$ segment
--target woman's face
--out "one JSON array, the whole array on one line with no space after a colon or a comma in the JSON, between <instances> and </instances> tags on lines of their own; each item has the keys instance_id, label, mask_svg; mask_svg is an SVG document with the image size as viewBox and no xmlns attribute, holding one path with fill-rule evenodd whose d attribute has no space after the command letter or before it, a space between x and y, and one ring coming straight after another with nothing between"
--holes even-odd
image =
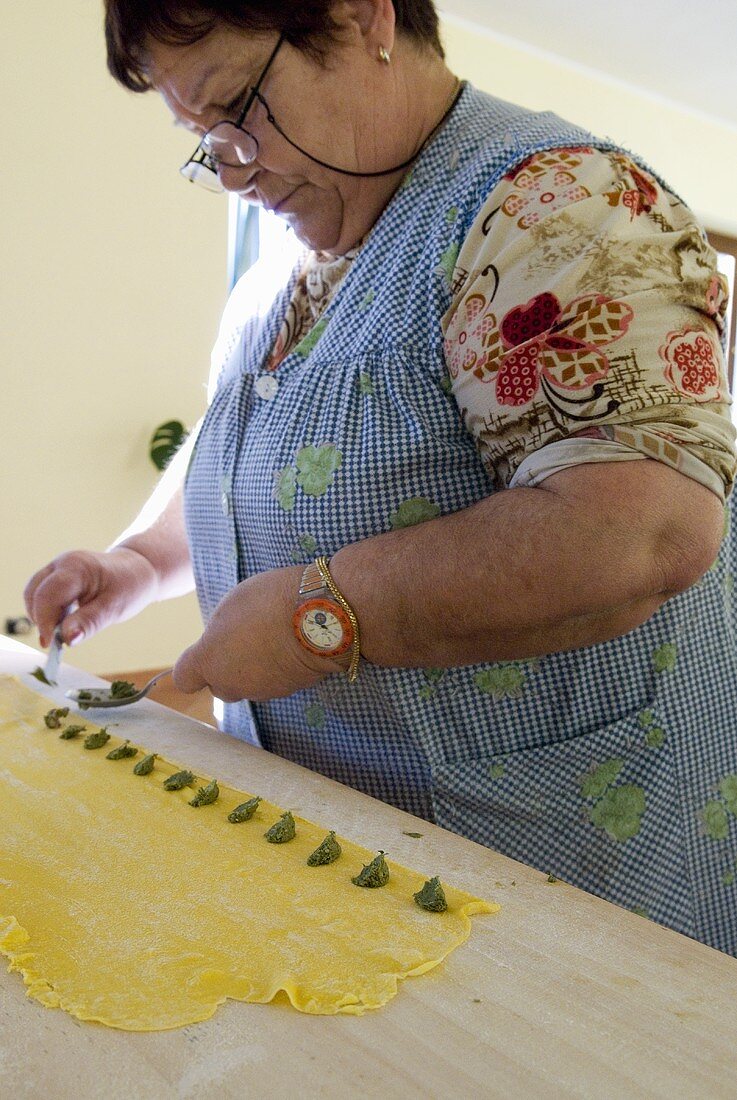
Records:
<instances>
[{"instance_id":1,"label":"woman's face","mask_svg":"<svg viewBox=\"0 0 737 1100\"><path fill-rule=\"evenodd\" d=\"M282 44L260 88L274 118L290 139L318 159L355 171L377 171L403 160L407 139L386 112L386 81L393 78L368 45L358 24L346 23L345 41L331 49L325 68L286 42ZM337 254L347 251L368 232L402 177L398 174L373 180L351 178L322 167L291 146L268 121L265 106L256 99L242 125L258 140L258 157L249 167L219 167L222 186L284 218L307 246ZM189 46L150 45L148 71L155 86L179 122L200 137L217 122L238 117L251 89L255 85L278 40L277 33L256 36L222 25L201 41Z\"/></svg>"}]
</instances>

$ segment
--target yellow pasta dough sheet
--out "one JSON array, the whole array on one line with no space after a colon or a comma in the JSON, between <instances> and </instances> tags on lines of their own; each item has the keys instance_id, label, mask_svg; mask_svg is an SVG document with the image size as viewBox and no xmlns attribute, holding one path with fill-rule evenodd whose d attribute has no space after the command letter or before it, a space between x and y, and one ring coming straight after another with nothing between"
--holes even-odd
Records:
<instances>
[{"instance_id":1,"label":"yellow pasta dough sheet","mask_svg":"<svg viewBox=\"0 0 737 1100\"><path fill-rule=\"evenodd\" d=\"M23 978L29 995L47 1006L61 1008L79 1018L137 1032L173 1028L209 1018L226 999L266 1003L283 989L296 1009L313 1014L358 1013L382 1006L396 994L399 981L434 967L470 935L470 914L495 912L499 907L449 886L438 868L448 907L443 913L423 910L412 899L427 877L388 861L389 883L376 889L356 886L351 881L376 854L339 837L342 855L330 864L312 867L305 862L329 830L295 816L296 836L286 843L269 843L263 835L284 811L263 800L250 820L232 825L226 815L253 795L221 784L218 801L194 808L188 802L212 777L197 774L195 786L167 792L162 781L188 766L157 757L150 775L136 775L132 769L148 752L141 744L136 758L109 760L106 754L124 742L114 735L101 749L84 749L84 737L100 729L84 713L61 718L61 729L48 729L43 717L54 704L9 676L0 679L0 949ZM61 739L59 733L72 722L87 727L76 739Z\"/></svg>"}]
</instances>

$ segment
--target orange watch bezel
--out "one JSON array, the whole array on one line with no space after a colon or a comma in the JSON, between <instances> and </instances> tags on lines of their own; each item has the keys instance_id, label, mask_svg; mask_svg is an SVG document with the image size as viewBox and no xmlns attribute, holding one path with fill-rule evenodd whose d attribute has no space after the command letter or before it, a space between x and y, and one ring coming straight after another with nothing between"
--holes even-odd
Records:
<instances>
[{"instance_id":1,"label":"orange watch bezel","mask_svg":"<svg viewBox=\"0 0 737 1100\"><path fill-rule=\"evenodd\" d=\"M352 649L354 632L352 623L344 608L336 601L327 598L317 597L312 597L301 603L295 611L292 620L292 625L297 639L304 648L317 655L329 658L342 657ZM305 616L311 610L323 610L327 611L340 621L343 631L343 639L339 646L329 650L319 648L309 641L302 629L302 623Z\"/></svg>"}]
</instances>

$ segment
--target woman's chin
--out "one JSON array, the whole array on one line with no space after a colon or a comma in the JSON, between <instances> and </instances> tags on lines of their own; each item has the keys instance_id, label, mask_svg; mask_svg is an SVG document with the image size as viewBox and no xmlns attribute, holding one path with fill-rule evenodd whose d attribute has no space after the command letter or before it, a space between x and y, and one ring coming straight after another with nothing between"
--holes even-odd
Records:
<instances>
[{"instance_id":1,"label":"woman's chin","mask_svg":"<svg viewBox=\"0 0 737 1100\"><path fill-rule=\"evenodd\" d=\"M315 251L332 251L338 239L336 233L328 231L320 225L314 224L311 219L304 219L292 214L280 214L279 217L286 221L302 244Z\"/></svg>"},{"instance_id":2,"label":"woman's chin","mask_svg":"<svg viewBox=\"0 0 737 1100\"><path fill-rule=\"evenodd\" d=\"M306 193L313 189L302 187L277 209L276 214L287 223L301 242L307 247L316 251L334 252L347 251L350 245L343 246L341 238L343 226L342 205L326 199L324 192L318 190L317 195Z\"/></svg>"}]
</instances>

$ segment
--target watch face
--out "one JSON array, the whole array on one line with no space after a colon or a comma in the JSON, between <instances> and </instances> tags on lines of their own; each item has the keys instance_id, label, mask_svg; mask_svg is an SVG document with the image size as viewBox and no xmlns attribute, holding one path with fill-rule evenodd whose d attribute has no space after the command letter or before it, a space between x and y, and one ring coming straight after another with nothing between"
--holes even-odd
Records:
<instances>
[{"instance_id":1,"label":"watch face","mask_svg":"<svg viewBox=\"0 0 737 1100\"><path fill-rule=\"evenodd\" d=\"M317 648L323 650L333 650L341 645L343 635L343 627L337 616L330 611L319 609L307 610L302 621L302 630L306 638Z\"/></svg>"},{"instance_id":2,"label":"watch face","mask_svg":"<svg viewBox=\"0 0 737 1100\"><path fill-rule=\"evenodd\" d=\"M307 601L297 609L294 619L295 629L300 642L313 652L328 656L337 656L347 652L352 643L353 630L349 619L342 607L338 604L326 599L315 598Z\"/></svg>"}]
</instances>

